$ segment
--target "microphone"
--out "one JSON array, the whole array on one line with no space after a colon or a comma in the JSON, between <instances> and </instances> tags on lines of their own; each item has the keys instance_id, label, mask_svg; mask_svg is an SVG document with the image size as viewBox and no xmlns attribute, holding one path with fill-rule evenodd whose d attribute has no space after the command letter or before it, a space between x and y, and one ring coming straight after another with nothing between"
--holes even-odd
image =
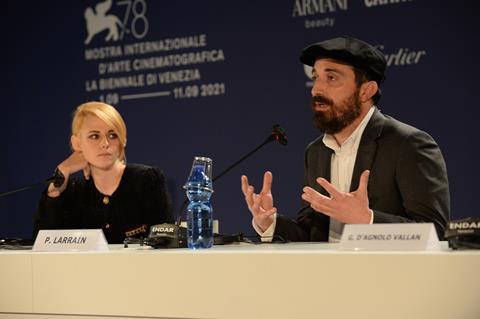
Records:
<instances>
[{"instance_id":1,"label":"microphone","mask_svg":"<svg viewBox=\"0 0 480 319\"><path fill-rule=\"evenodd\" d=\"M270 134L269 139L273 139L277 140L280 144L285 145L287 145L288 141L286 134L283 128L279 127L281 126L277 124L273 126L271 136Z\"/></svg>"},{"instance_id":2,"label":"microphone","mask_svg":"<svg viewBox=\"0 0 480 319\"><path fill-rule=\"evenodd\" d=\"M188 198L186 198L182 204L177 218L175 224L171 224L165 223L151 226L149 235L145 240L145 244L149 245L155 248L182 248L187 247L187 228L179 226L182 214L188 202ZM285 131L280 125L276 124L272 126L272 131L268 137L260 144L243 156L238 160L225 169L219 174L212 178L212 182L217 180L257 151L270 142L277 141L282 145L287 145L288 141ZM223 236L214 233L214 244L224 244Z\"/></svg>"}]
</instances>

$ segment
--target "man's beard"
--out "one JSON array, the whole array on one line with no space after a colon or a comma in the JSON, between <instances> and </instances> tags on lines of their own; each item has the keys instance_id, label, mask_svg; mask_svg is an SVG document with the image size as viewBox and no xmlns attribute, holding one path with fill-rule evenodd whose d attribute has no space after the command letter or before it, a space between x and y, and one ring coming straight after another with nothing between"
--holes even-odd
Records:
<instances>
[{"instance_id":1,"label":"man's beard","mask_svg":"<svg viewBox=\"0 0 480 319\"><path fill-rule=\"evenodd\" d=\"M313 117L315 126L322 132L328 134L333 134L338 133L360 116L361 112L361 107L359 97L359 90L356 90L352 95L340 103L336 104L330 99L321 95L312 96L312 108L314 113ZM321 103L329 107L328 109L323 111L315 111L315 103Z\"/></svg>"}]
</instances>

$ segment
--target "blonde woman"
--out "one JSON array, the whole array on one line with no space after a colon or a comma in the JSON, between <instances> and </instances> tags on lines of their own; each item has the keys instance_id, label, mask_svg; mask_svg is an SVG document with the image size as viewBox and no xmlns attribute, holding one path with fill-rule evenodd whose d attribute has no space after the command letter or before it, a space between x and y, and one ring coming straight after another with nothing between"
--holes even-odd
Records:
<instances>
[{"instance_id":1,"label":"blonde woman","mask_svg":"<svg viewBox=\"0 0 480 319\"><path fill-rule=\"evenodd\" d=\"M58 165L55 171L55 178L42 195L34 221L34 238L40 229L78 228L76 229L102 228L109 243L122 243L125 237L141 232L145 233L150 225L166 222L173 222L170 197L167 190L165 177L160 169L138 164L127 164L125 158L126 134L126 126L121 116L115 108L107 104L99 102L90 102L78 106L73 116L71 142L73 153ZM83 171L83 177L72 177L73 173Z\"/></svg>"}]
</instances>

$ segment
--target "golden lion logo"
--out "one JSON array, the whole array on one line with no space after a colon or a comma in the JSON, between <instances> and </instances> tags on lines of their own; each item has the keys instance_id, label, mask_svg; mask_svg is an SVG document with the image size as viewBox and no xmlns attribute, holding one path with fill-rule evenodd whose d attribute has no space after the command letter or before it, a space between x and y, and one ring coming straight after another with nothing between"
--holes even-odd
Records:
<instances>
[{"instance_id":1,"label":"golden lion logo","mask_svg":"<svg viewBox=\"0 0 480 319\"><path fill-rule=\"evenodd\" d=\"M90 7L85 10L84 15L86 22L87 33L88 33L86 40L84 41L85 45L89 44L94 36L99 33L105 30L108 30L108 33L104 41L111 41L109 40L117 41L119 37L118 27L122 27L122 23L117 16L111 14L106 16L107 11L111 8L112 4L112 0L106 0L103 2L101 2L95 6L95 11Z\"/></svg>"}]
</instances>

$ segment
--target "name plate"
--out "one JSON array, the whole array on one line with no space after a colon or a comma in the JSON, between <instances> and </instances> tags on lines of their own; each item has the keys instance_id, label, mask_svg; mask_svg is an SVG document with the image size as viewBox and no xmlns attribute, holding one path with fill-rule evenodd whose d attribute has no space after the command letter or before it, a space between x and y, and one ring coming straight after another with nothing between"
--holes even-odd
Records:
<instances>
[{"instance_id":1,"label":"name plate","mask_svg":"<svg viewBox=\"0 0 480 319\"><path fill-rule=\"evenodd\" d=\"M400 223L398 224L349 224L345 225L340 244L340 249L349 250L405 250L409 251L428 250L440 250L440 243L435 229L433 223Z\"/></svg>"},{"instance_id":2,"label":"name plate","mask_svg":"<svg viewBox=\"0 0 480 319\"><path fill-rule=\"evenodd\" d=\"M71 229L67 230L40 230L34 243L32 251L43 252L79 251L108 251L108 245L103 232L101 229Z\"/></svg>"}]
</instances>

